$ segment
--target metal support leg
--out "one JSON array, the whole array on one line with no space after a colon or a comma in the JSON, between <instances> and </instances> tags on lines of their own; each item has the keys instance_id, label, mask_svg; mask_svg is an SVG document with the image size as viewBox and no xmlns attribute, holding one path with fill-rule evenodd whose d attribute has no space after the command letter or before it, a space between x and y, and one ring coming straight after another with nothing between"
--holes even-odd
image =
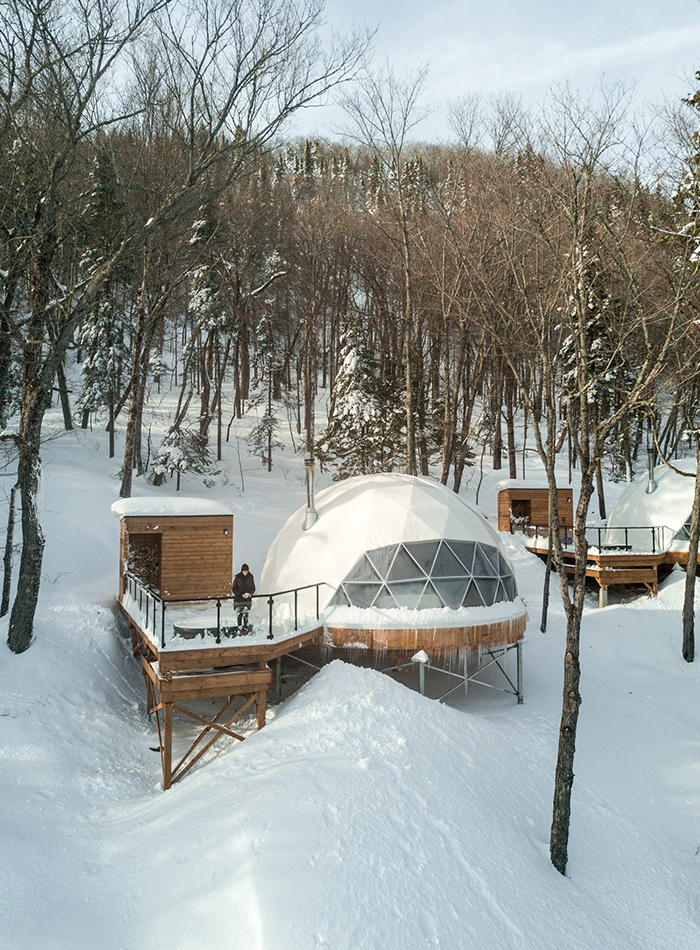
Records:
<instances>
[{"instance_id":1,"label":"metal support leg","mask_svg":"<svg viewBox=\"0 0 700 950\"><path fill-rule=\"evenodd\" d=\"M464 659L464 693L466 698L468 692L469 677L468 664L468 653L465 652Z\"/></svg>"},{"instance_id":2,"label":"metal support leg","mask_svg":"<svg viewBox=\"0 0 700 950\"><path fill-rule=\"evenodd\" d=\"M608 591L607 587L601 587L599 591L599 608L603 608L608 606Z\"/></svg>"},{"instance_id":3,"label":"metal support leg","mask_svg":"<svg viewBox=\"0 0 700 950\"><path fill-rule=\"evenodd\" d=\"M279 704L281 697L281 656L276 659L275 670L275 686L274 688L275 704Z\"/></svg>"},{"instance_id":4,"label":"metal support leg","mask_svg":"<svg viewBox=\"0 0 700 950\"><path fill-rule=\"evenodd\" d=\"M422 662L418 664L419 668L419 690L421 695L425 696L425 663Z\"/></svg>"},{"instance_id":5,"label":"metal support leg","mask_svg":"<svg viewBox=\"0 0 700 950\"><path fill-rule=\"evenodd\" d=\"M518 704L523 704L523 681L522 658L522 648L523 646L522 641L517 641L516 646L517 674L517 690Z\"/></svg>"}]
</instances>

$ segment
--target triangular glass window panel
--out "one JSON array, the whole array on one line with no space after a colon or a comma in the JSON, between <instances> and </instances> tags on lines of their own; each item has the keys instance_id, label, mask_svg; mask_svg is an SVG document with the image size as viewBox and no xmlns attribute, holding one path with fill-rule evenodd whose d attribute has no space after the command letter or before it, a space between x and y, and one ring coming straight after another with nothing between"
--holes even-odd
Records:
<instances>
[{"instance_id":1,"label":"triangular glass window panel","mask_svg":"<svg viewBox=\"0 0 700 950\"><path fill-rule=\"evenodd\" d=\"M508 563L501 553L499 551L499 573L501 577L512 576L512 569Z\"/></svg>"},{"instance_id":2,"label":"triangular glass window panel","mask_svg":"<svg viewBox=\"0 0 700 950\"><path fill-rule=\"evenodd\" d=\"M449 540L449 546L461 561L467 574L471 576L472 572L475 543L470 541L455 541Z\"/></svg>"},{"instance_id":3,"label":"triangular glass window panel","mask_svg":"<svg viewBox=\"0 0 700 950\"><path fill-rule=\"evenodd\" d=\"M676 534L674 540L678 540L685 541L690 539L690 519L683 525L683 526Z\"/></svg>"},{"instance_id":4,"label":"triangular glass window panel","mask_svg":"<svg viewBox=\"0 0 700 950\"><path fill-rule=\"evenodd\" d=\"M495 603L507 601L508 599L504 585L502 580L499 580L495 598Z\"/></svg>"},{"instance_id":5,"label":"triangular glass window panel","mask_svg":"<svg viewBox=\"0 0 700 950\"><path fill-rule=\"evenodd\" d=\"M349 606L350 602L341 585L336 591L329 602L329 606Z\"/></svg>"},{"instance_id":6,"label":"triangular glass window panel","mask_svg":"<svg viewBox=\"0 0 700 950\"><path fill-rule=\"evenodd\" d=\"M422 581L414 581L394 582L389 584L388 586L399 606L411 609L416 609L424 589L426 581Z\"/></svg>"},{"instance_id":7,"label":"triangular glass window panel","mask_svg":"<svg viewBox=\"0 0 700 950\"><path fill-rule=\"evenodd\" d=\"M499 552L494 546L482 544L480 546L482 551L493 566L494 574L498 574L500 570L499 561Z\"/></svg>"},{"instance_id":8,"label":"triangular glass window panel","mask_svg":"<svg viewBox=\"0 0 700 950\"><path fill-rule=\"evenodd\" d=\"M360 607L370 607L373 601L380 588L380 584L347 582L343 585L352 605Z\"/></svg>"},{"instance_id":9,"label":"triangular glass window panel","mask_svg":"<svg viewBox=\"0 0 700 950\"><path fill-rule=\"evenodd\" d=\"M399 545L390 545L368 551L366 555L374 566L382 579L386 579L388 573L395 554Z\"/></svg>"},{"instance_id":10,"label":"triangular glass window panel","mask_svg":"<svg viewBox=\"0 0 700 950\"><path fill-rule=\"evenodd\" d=\"M386 580L391 581L413 580L423 577L423 572L405 550L402 545L400 545L388 576Z\"/></svg>"},{"instance_id":11,"label":"triangular glass window panel","mask_svg":"<svg viewBox=\"0 0 700 950\"><path fill-rule=\"evenodd\" d=\"M507 596L507 600L511 601L516 599L517 591L515 579L512 574L502 579Z\"/></svg>"},{"instance_id":12,"label":"triangular glass window panel","mask_svg":"<svg viewBox=\"0 0 700 950\"><path fill-rule=\"evenodd\" d=\"M418 604L418 609L442 608L444 605L443 601L436 591L430 581L426 586L422 596Z\"/></svg>"},{"instance_id":13,"label":"triangular glass window panel","mask_svg":"<svg viewBox=\"0 0 700 950\"><path fill-rule=\"evenodd\" d=\"M473 577L497 577L497 572L490 560L486 556L482 550L480 545L476 545L473 572Z\"/></svg>"},{"instance_id":14,"label":"triangular glass window panel","mask_svg":"<svg viewBox=\"0 0 700 950\"><path fill-rule=\"evenodd\" d=\"M351 569L344 579L346 581L370 581L377 582L381 580L379 575L367 557L367 555L363 555Z\"/></svg>"},{"instance_id":15,"label":"triangular glass window panel","mask_svg":"<svg viewBox=\"0 0 700 950\"><path fill-rule=\"evenodd\" d=\"M433 566L432 577L458 577L465 576L465 568L446 544L442 542Z\"/></svg>"},{"instance_id":16,"label":"triangular glass window panel","mask_svg":"<svg viewBox=\"0 0 700 950\"><path fill-rule=\"evenodd\" d=\"M462 601L462 606L466 607L477 606L484 606L483 599L475 583L472 581L469 585Z\"/></svg>"},{"instance_id":17,"label":"triangular glass window panel","mask_svg":"<svg viewBox=\"0 0 700 950\"><path fill-rule=\"evenodd\" d=\"M373 607L378 608L386 609L389 608L396 608L398 605L386 585L383 584L374 602Z\"/></svg>"},{"instance_id":18,"label":"triangular glass window panel","mask_svg":"<svg viewBox=\"0 0 700 950\"><path fill-rule=\"evenodd\" d=\"M403 545L406 549L426 574L430 575L433 562L439 546L440 541L424 541L422 542L410 542Z\"/></svg>"},{"instance_id":19,"label":"triangular glass window panel","mask_svg":"<svg viewBox=\"0 0 700 950\"><path fill-rule=\"evenodd\" d=\"M474 582L478 585L486 607L495 604L497 589L500 582L497 578L480 578Z\"/></svg>"},{"instance_id":20,"label":"triangular glass window panel","mask_svg":"<svg viewBox=\"0 0 700 950\"><path fill-rule=\"evenodd\" d=\"M463 598L465 594L468 581L466 577L461 579L441 580L434 580L433 583L437 591L445 606L455 609L458 609L462 604Z\"/></svg>"}]
</instances>

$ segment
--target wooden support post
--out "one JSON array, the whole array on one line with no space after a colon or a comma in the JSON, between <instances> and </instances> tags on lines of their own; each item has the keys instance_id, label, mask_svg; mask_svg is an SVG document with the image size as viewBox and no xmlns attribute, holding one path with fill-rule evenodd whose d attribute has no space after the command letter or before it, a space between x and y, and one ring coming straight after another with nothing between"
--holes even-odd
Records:
<instances>
[{"instance_id":1,"label":"wooden support post","mask_svg":"<svg viewBox=\"0 0 700 950\"><path fill-rule=\"evenodd\" d=\"M266 723L266 690L264 689L257 693L256 703L257 721L258 729L262 729Z\"/></svg>"},{"instance_id":2,"label":"wooden support post","mask_svg":"<svg viewBox=\"0 0 700 950\"><path fill-rule=\"evenodd\" d=\"M277 657L275 667L275 679L274 696L275 704L279 704L281 697L281 657Z\"/></svg>"},{"instance_id":3,"label":"wooden support post","mask_svg":"<svg viewBox=\"0 0 700 950\"><path fill-rule=\"evenodd\" d=\"M601 586L599 592L599 608L603 608L608 606L608 591L607 587Z\"/></svg>"},{"instance_id":4,"label":"wooden support post","mask_svg":"<svg viewBox=\"0 0 700 950\"><path fill-rule=\"evenodd\" d=\"M163 739L163 787L165 791L170 788L172 783L172 755L173 717L172 703L163 703L164 730Z\"/></svg>"}]
</instances>

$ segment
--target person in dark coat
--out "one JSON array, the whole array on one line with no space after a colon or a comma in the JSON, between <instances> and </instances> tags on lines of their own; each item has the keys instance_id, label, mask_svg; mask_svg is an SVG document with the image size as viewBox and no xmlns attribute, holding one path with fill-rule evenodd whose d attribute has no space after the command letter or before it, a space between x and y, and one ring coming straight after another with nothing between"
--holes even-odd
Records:
<instances>
[{"instance_id":1,"label":"person in dark coat","mask_svg":"<svg viewBox=\"0 0 700 950\"><path fill-rule=\"evenodd\" d=\"M234 606L238 613L237 618L237 625L244 628L248 628L248 616L252 603L252 596L255 592L256 588L253 576L250 572L248 564L243 563L240 572L234 576L233 584Z\"/></svg>"}]
</instances>

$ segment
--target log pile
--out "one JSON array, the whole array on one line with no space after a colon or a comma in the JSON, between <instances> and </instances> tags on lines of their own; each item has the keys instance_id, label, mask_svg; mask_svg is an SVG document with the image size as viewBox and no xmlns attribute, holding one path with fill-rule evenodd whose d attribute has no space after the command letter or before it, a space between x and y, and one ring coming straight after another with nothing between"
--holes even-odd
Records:
<instances>
[{"instance_id":1,"label":"log pile","mask_svg":"<svg viewBox=\"0 0 700 950\"><path fill-rule=\"evenodd\" d=\"M160 538L156 536L142 535L130 535L129 540L127 569L131 572L148 587L157 591L160 585Z\"/></svg>"}]
</instances>

